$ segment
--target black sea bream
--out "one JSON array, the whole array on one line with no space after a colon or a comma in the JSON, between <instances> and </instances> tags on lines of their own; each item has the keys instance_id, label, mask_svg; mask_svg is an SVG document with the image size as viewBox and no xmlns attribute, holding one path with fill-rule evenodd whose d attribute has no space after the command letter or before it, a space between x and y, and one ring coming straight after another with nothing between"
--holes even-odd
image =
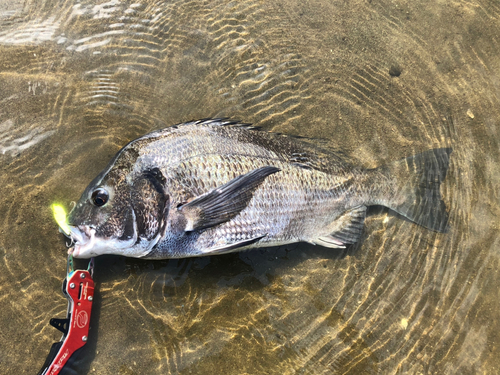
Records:
<instances>
[{"instance_id":1,"label":"black sea bream","mask_svg":"<svg viewBox=\"0 0 500 375\"><path fill-rule=\"evenodd\" d=\"M129 143L119 151L109 164L88 186L68 217L74 248L73 257L88 258L103 254L111 254L150 259L181 258L227 253L250 248L275 246L301 241L333 248L342 248L359 240L363 227L367 206L376 205L386 206L416 223L434 231L443 232L447 229L448 214L439 190L447 172L451 148L434 149L373 169L364 169L350 164L335 153L314 147L307 141L254 129L248 125L217 119L181 124L150 133Z\"/></svg>"}]
</instances>

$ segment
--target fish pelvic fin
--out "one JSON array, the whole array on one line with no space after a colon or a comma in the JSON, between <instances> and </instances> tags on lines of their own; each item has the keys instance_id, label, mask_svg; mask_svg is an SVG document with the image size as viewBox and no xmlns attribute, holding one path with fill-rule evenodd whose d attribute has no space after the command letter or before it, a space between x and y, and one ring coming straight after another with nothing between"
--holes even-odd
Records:
<instances>
[{"instance_id":1,"label":"fish pelvic fin","mask_svg":"<svg viewBox=\"0 0 500 375\"><path fill-rule=\"evenodd\" d=\"M366 206L359 206L345 212L333 222L329 230L333 230L330 234L313 239L311 242L318 245L331 248L345 248L347 244L357 243L361 236L363 230L366 213Z\"/></svg>"},{"instance_id":2,"label":"fish pelvic fin","mask_svg":"<svg viewBox=\"0 0 500 375\"><path fill-rule=\"evenodd\" d=\"M420 225L431 230L444 233L448 231L448 212L440 192L440 187L446 176L449 165L449 159L452 148L439 148L430 150L386 165L380 168L386 176L392 180L392 191L384 194L391 197L385 198L386 202L382 204Z\"/></svg>"},{"instance_id":3,"label":"fish pelvic fin","mask_svg":"<svg viewBox=\"0 0 500 375\"><path fill-rule=\"evenodd\" d=\"M186 217L186 226L185 231L189 231L200 230L212 227L230 220L240 213L248 204L252 197L255 190L270 175L280 171L279 167L267 166L259 168L237 177L225 184L207 193L195 198L177 209Z\"/></svg>"},{"instance_id":4,"label":"fish pelvic fin","mask_svg":"<svg viewBox=\"0 0 500 375\"><path fill-rule=\"evenodd\" d=\"M257 242L266 236L268 234L241 241L224 245L211 248L202 251L204 255L217 255L231 253L236 251L240 251L244 247L249 246Z\"/></svg>"}]
</instances>

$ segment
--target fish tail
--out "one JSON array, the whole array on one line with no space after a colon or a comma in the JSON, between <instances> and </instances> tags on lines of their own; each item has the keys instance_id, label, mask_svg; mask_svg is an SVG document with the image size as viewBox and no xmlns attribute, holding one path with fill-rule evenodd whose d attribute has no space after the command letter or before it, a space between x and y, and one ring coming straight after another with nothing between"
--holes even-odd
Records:
<instances>
[{"instance_id":1,"label":"fish tail","mask_svg":"<svg viewBox=\"0 0 500 375\"><path fill-rule=\"evenodd\" d=\"M452 148L440 148L430 150L389 164L374 170L383 172L385 178L390 182L391 188L381 192L386 197L383 204L412 221L426 228L439 232L446 232L448 228L448 212L440 192L440 185L446 176L449 164L449 158Z\"/></svg>"}]
</instances>

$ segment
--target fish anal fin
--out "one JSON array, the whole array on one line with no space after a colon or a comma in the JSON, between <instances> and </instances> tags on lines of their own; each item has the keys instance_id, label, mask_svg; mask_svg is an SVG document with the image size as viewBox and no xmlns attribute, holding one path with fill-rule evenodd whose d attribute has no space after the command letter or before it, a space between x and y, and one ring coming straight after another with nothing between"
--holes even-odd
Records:
<instances>
[{"instance_id":1,"label":"fish anal fin","mask_svg":"<svg viewBox=\"0 0 500 375\"><path fill-rule=\"evenodd\" d=\"M259 185L270 175L280 171L279 167L268 166L259 168L237 177L225 184L207 193L195 198L177 209L185 216L187 222L185 231L202 230L229 221L241 212L248 204Z\"/></svg>"},{"instance_id":2,"label":"fish anal fin","mask_svg":"<svg viewBox=\"0 0 500 375\"><path fill-rule=\"evenodd\" d=\"M329 235L325 236L319 237L312 242L316 245L318 245L330 248L346 248L345 244L338 240L334 237L333 237Z\"/></svg>"},{"instance_id":3,"label":"fish anal fin","mask_svg":"<svg viewBox=\"0 0 500 375\"><path fill-rule=\"evenodd\" d=\"M226 245L210 248L203 251L203 255L216 255L229 253L240 250L243 247L248 246L264 238L268 234L256 237L246 240L241 241Z\"/></svg>"},{"instance_id":4,"label":"fish anal fin","mask_svg":"<svg viewBox=\"0 0 500 375\"><path fill-rule=\"evenodd\" d=\"M328 235L326 236L319 237L313 240L312 242L313 244L331 248L334 249L343 249L345 248L345 244L341 242L334 237Z\"/></svg>"},{"instance_id":5,"label":"fish anal fin","mask_svg":"<svg viewBox=\"0 0 500 375\"><path fill-rule=\"evenodd\" d=\"M359 206L345 212L333 222L329 229L331 233L325 236L321 236L313 240L314 243L325 247L336 248L345 248L345 245L356 243L360 238L363 230L366 213L366 206Z\"/></svg>"}]
</instances>

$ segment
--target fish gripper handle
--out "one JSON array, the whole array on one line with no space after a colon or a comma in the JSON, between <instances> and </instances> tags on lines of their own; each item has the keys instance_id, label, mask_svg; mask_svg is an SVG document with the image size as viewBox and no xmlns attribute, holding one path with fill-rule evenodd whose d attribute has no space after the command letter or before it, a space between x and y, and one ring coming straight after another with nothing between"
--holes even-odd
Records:
<instances>
[{"instance_id":1,"label":"fish gripper handle","mask_svg":"<svg viewBox=\"0 0 500 375\"><path fill-rule=\"evenodd\" d=\"M94 283L91 273L86 270L77 270L70 272L62 284L63 293L68 301L68 309L66 319L60 319L54 318L50 320L50 324L61 331L63 335L60 341L53 344L46 360L42 368L37 375L55 375L59 374L71 356L79 349L85 345L88 339L91 312L94 295Z\"/></svg>"}]
</instances>

